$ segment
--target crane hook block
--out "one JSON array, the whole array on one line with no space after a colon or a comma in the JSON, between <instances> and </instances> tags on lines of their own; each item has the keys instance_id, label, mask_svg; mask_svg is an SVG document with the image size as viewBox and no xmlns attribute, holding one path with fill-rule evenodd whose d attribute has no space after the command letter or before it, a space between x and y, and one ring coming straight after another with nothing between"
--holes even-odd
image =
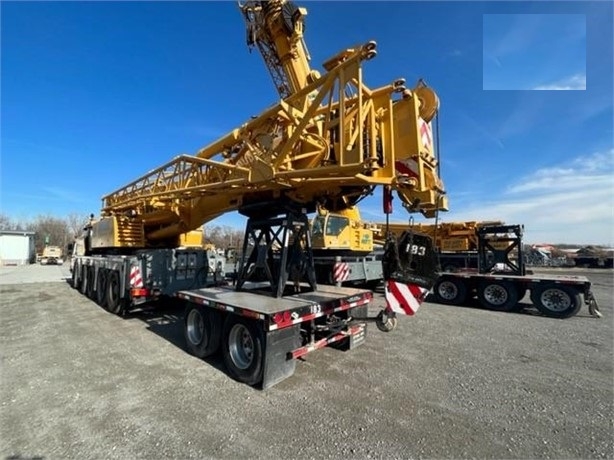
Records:
<instances>
[{"instance_id":1,"label":"crane hook block","mask_svg":"<svg viewBox=\"0 0 614 460\"><path fill-rule=\"evenodd\" d=\"M382 263L384 281L394 281L406 284L415 284L430 291L438 278L437 259L432 240L428 235L409 230L405 230L398 239L391 232L385 241Z\"/></svg>"}]
</instances>

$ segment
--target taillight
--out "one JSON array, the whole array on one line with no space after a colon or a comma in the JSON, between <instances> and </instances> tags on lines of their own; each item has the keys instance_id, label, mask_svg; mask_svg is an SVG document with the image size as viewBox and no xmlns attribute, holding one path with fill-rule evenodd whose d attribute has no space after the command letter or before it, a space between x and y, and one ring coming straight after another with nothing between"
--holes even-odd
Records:
<instances>
[{"instance_id":1,"label":"taillight","mask_svg":"<svg viewBox=\"0 0 614 460\"><path fill-rule=\"evenodd\" d=\"M131 297L145 297L149 295L149 289L143 288L132 288L130 292L131 293Z\"/></svg>"},{"instance_id":2,"label":"taillight","mask_svg":"<svg viewBox=\"0 0 614 460\"><path fill-rule=\"evenodd\" d=\"M277 324L285 323L289 323L291 320L291 315L289 311L284 311L286 312L280 313L279 312L274 315L273 316L273 321Z\"/></svg>"}]
</instances>

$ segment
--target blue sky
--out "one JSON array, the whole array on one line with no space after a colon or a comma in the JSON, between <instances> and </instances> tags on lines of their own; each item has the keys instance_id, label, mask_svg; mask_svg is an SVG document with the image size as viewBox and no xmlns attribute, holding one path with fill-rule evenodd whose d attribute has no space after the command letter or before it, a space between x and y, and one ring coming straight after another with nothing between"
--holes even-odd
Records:
<instances>
[{"instance_id":1,"label":"blue sky","mask_svg":"<svg viewBox=\"0 0 614 460\"><path fill-rule=\"evenodd\" d=\"M612 2L316 2L297 3L307 7L306 41L314 68L321 70L321 63L344 48L373 39L378 42L378 56L364 65L364 81L373 88L403 76L410 85L421 77L436 90L441 100L440 125L441 172L449 196L450 212L440 214L440 221L495 220L525 224L525 241L535 243L614 244L614 190ZM101 197L182 153L193 153L277 101L277 95L259 53L246 50L244 24L235 2L1 2L1 212L19 221L42 214L99 213ZM382 221L380 194L361 202L364 220ZM212 223L243 228L244 220L234 213L219 218ZM404 221L409 217L396 199L393 220Z\"/></svg>"},{"instance_id":2,"label":"blue sky","mask_svg":"<svg viewBox=\"0 0 614 460\"><path fill-rule=\"evenodd\" d=\"M484 14L483 19L483 88L487 90L586 90L586 14L525 14Z\"/></svg>"}]
</instances>

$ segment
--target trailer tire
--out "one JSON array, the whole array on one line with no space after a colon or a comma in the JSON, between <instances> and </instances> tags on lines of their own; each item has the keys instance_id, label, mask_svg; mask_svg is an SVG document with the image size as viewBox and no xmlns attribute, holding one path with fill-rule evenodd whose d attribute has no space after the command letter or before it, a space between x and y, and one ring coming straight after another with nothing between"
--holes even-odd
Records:
<instances>
[{"instance_id":1,"label":"trailer tire","mask_svg":"<svg viewBox=\"0 0 614 460\"><path fill-rule=\"evenodd\" d=\"M582 303L580 293L576 290L567 286L549 283L531 290L531 301L540 312L547 316L555 318L567 318L576 315L581 308Z\"/></svg>"},{"instance_id":2,"label":"trailer tire","mask_svg":"<svg viewBox=\"0 0 614 460\"><path fill-rule=\"evenodd\" d=\"M197 305L192 304L188 304L185 314L184 331L184 335L187 347L189 353L201 359L212 355L218 351L220 344L221 330L222 326L221 319L221 315L217 311Z\"/></svg>"},{"instance_id":3,"label":"trailer tire","mask_svg":"<svg viewBox=\"0 0 614 460\"><path fill-rule=\"evenodd\" d=\"M438 279L433 289L434 297L438 303L449 305L461 305L466 301L467 293L467 288L465 284L462 280L444 276Z\"/></svg>"},{"instance_id":4,"label":"trailer tire","mask_svg":"<svg viewBox=\"0 0 614 460\"><path fill-rule=\"evenodd\" d=\"M264 360L264 335L262 331L254 320L250 320L234 314L230 314L225 318L222 336L223 337L222 350L223 357L227 370L232 377L241 382L250 385L255 385L261 382L263 378Z\"/></svg>"},{"instance_id":5,"label":"trailer tire","mask_svg":"<svg viewBox=\"0 0 614 460\"><path fill-rule=\"evenodd\" d=\"M517 308L518 300L518 292L515 285L508 281L500 281L483 281L478 288L478 298L481 304L486 308L496 311L508 312L513 311Z\"/></svg>"},{"instance_id":6,"label":"trailer tire","mask_svg":"<svg viewBox=\"0 0 614 460\"><path fill-rule=\"evenodd\" d=\"M106 298L107 270L105 269L100 269L98 275L96 286L96 290L95 295L97 304L106 309Z\"/></svg>"},{"instance_id":7,"label":"trailer tire","mask_svg":"<svg viewBox=\"0 0 614 460\"><path fill-rule=\"evenodd\" d=\"M110 270L108 274L106 302L107 310L112 313L117 315L121 315L124 313L126 304L125 300L121 298L120 291L121 286L119 272L116 270Z\"/></svg>"}]
</instances>

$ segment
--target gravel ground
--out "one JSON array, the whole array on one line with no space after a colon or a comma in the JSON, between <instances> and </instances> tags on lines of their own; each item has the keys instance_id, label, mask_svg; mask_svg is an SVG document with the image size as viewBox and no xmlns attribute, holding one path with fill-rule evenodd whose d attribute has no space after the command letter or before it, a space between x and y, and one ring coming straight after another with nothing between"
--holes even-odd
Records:
<instances>
[{"instance_id":1,"label":"gravel ground","mask_svg":"<svg viewBox=\"0 0 614 460\"><path fill-rule=\"evenodd\" d=\"M590 277L604 318L589 317L586 307L575 317L561 321L540 316L532 309L516 314L426 303L415 317L401 317L396 331L383 333L370 323L365 345L349 352L327 349L316 351L297 364L296 374L265 392L234 382L224 371L220 358L201 361L185 353L180 313L170 310L137 314L124 319L112 316L73 290L65 280L69 273L67 266L0 267L0 333L2 365L0 456L11 458L271 458L614 458L613 435L614 282L612 270L573 271ZM371 311L374 315L384 302L377 294Z\"/></svg>"}]
</instances>

